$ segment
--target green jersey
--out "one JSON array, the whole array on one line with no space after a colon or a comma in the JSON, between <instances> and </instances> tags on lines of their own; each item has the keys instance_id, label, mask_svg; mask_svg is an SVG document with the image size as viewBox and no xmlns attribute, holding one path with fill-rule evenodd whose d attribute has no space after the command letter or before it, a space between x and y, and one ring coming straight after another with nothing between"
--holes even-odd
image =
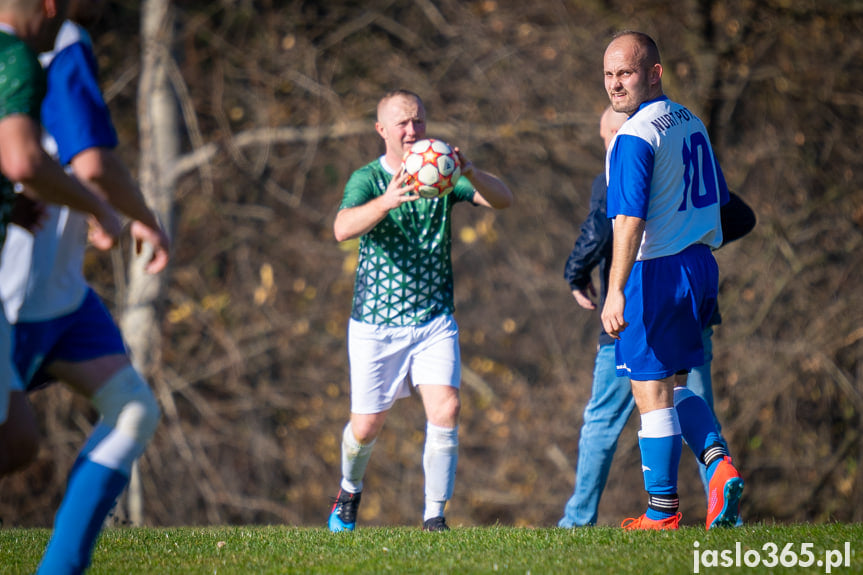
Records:
<instances>
[{"instance_id":1,"label":"green jersey","mask_svg":"<svg viewBox=\"0 0 863 575\"><path fill-rule=\"evenodd\" d=\"M13 35L0 30L0 120L9 116L18 114L27 115L39 123L41 102L45 95L46 85L44 73L36 55L24 42ZM5 240L6 230L15 200L14 186L4 175L0 174L0 247Z\"/></svg>"},{"instance_id":2,"label":"green jersey","mask_svg":"<svg viewBox=\"0 0 863 575\"><path fill-rule=\"evenodd\" d=\"M423 324L441 315L452 313L454 309L451 255L451 208L458 201L472 201L475 191L468 179L462 176L452 192L441 198L430 199L420 198L412 202L407 202L392 210L375 227L360 238L359 255L353 297L352 318L365 323L392 326L401 326ZM346 185L340 209L356 207L384 194L393 175L385 169L380 158L354 172Z\"/></svg>"}]
</instances>

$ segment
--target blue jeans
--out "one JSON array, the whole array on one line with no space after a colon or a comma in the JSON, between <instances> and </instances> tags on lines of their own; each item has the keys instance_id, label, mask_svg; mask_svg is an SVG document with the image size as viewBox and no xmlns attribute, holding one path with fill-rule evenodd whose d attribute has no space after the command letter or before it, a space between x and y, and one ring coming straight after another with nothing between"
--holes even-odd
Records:
<instances>
[{"instance_id":1,"label":"blue jeans","mask_svg":"<svg viewBox=\"0 0 863 575\"><path fill-rule=\"evenodd\" d=\"M585 408L579 442L575 490L565 506L564 515L558 522L558 526L567 528L595 524L597 520L599 500L605 487L619 437L635 406L629 378L616 376L614 344L607 344L599 347L596 355L591 396ZM687 385L694 393L702 397L713 412L713 401L710 369L712 358L712 329L707 327L702 334L705 353L705 364L690 371ZM708 484L704 465L699 462L701 478L706 493ZM718 432L720 426L714 415Z\"/></svg>"}]
</instances>

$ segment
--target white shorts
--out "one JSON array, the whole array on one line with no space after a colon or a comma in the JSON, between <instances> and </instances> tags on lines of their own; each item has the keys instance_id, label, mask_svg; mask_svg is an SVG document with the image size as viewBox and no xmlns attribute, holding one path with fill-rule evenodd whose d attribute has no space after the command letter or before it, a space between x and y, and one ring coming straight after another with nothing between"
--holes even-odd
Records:
<instances>
[{"instance_id":1,"label":"white shorts","mask_svg":"<svg viewBox=\"0 0 863 575\"><path fill-rule=\"evenodd\" d=\"M396 400L410 396L408 377L414 386L429 384L460 388L461 370L458 327L452 315L447 314L418 326L383 326L365 323L351 319L348 328L348 349L350 365L351 391L351 412L359 414L376 414L390 409Z\"/></svg>"},{"instance_id":2,"label":"white shorts","mask_svg":"<svg viewBox=\"0 0 863 575\"><path fill-rule=\"evenodd\" d=\"M22 391L24 386L12 359L12 327L8 322L4 313L2 303L0 303L0 424L4 423L8 415L9 400L9 396L12 391Z\"/></svg>"}]
</instances>

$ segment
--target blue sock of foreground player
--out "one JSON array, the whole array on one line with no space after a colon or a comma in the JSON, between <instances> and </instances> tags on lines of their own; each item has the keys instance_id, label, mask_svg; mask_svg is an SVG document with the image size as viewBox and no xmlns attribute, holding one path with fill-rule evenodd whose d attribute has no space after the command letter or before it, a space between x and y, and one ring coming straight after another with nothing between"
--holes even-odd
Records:
<instances>
[{"instance_id":1,"label":"blue sock of foreground player","mask_svg":"<svg viewBox=\"0 0 863 575\"><path fill-rule=\"evenodd\" d=\"M648 508L646 514L647 518L657 521L674 516L678 512L679 502L677 491L677 474L681 451L681 434L676 412L672 407L648 412L641 415L641 429L639 433L639 445L641 453L645 488L648 494Z\"/></svg>"},{"instance_id":2,"label":"blue sock of foreground player","mask_svg":"<svg viewBox=\"0 0 863 575\"><path fill-rule=\"evenodd\" d=\"M674 387L674 402L680 425L681 432L684 439L696 455L707 467L707 477L711 478L717 465L728 452L725 442L716 427L714 416L706 402L686 387Z\"/></svg>"},{"instance_id":3,"label":"blue sock of foreground player","mask_svg":"<svg viewBox=\"0 0 863 575\"><path fill-rule=\"evenodd\" d=\"M156 400L149 388L134 368L128 366L115 373L90 400L102 416L100 421L94 428L71 470L66 491L56 516L52 536L39 567L38 574L54 575L80 574L88 567L94 545L104 522L129 480L133 463L143 452L158 424L160 413Z\"/></svg>"},{"instance_id":4,"label":"blue sock of foreground player","mask_svg":"<svg viewBox=\"0 0 863 575\"><path fill-rule=\"evenodd\" d=\"M39 567L38 573L56 575L82 573L89 564L92 549L105 519L128 482L128 476L118 471L94 462L84 457L80 457L73 466L64 498L55 518L53 534Z\"/></svg>"}]
</instances>

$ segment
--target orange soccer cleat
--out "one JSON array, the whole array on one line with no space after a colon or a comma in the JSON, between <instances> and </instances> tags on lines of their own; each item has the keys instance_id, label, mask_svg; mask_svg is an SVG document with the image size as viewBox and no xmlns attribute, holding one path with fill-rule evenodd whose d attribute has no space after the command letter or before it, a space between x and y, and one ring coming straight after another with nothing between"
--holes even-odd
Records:
<instances>
[{"instance_id":1,"label":"orange soccer cleat","mask_svg":"<svg viewBox=\"0 0 863 575\"><path fill-rule=\"evenodd\" d=\"M744 483L736 469L732 464L730 456L726 456L718 464L709 482L708 508L706 522L706 529L717 527L735 527L739 516L739 505Z\"/></svg>"},{"instance_id":2,"label":"orange soccer cleat","mask_svg":"<svg viewBox=\"0 0 863 575\"><path fill-rule=\"evenodd\" d=\"M646 517L646 513L637 518L627 518L621 523L621 527L625 530L678 530L679 524L682 514L678 512L673 516L663 520L653 520Z\"/></svg>"}]
</instances>

